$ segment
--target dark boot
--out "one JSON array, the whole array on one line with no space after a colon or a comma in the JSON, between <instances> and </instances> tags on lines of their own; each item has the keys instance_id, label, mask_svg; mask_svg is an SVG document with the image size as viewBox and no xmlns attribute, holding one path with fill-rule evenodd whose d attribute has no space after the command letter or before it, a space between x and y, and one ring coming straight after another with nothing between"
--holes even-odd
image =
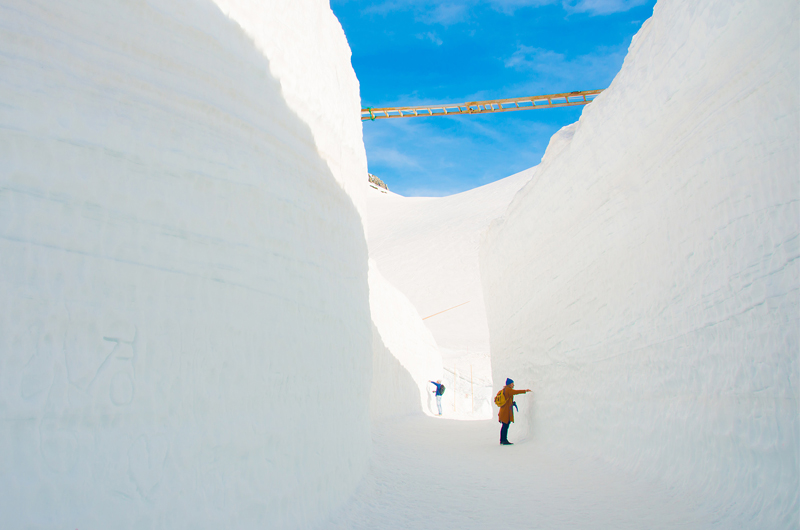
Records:
<instances>
[{"instance_id":1,"label":"dark boot","mask_svg":"<svg viewBox=\"0 0 800 530\"><path fill-rule=\"evenodd\" d=\"M507 435L510 424L511 423L503 423L502 426L500 436L500 444L503 445L508 445L509 443L507 439Z\"/></svg>"}]
</instances>

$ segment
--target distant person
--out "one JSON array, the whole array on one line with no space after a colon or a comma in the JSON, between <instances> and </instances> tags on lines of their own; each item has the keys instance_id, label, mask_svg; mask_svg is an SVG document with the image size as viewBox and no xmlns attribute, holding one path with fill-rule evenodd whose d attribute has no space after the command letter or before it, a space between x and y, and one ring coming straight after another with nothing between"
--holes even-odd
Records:
<instances>
[{"instance_id":1,"label":"distant person","mask_svg":"<svg viewBox=\"0 0 800 530\"><path fill-rule=\"evenodd\" d=\"M513 445L507 440L508 430L511 422L514 422L514 413L513 409L516 405L513 398L514 395L527 393L532 391L530 389L520 390L514 390L514 380L507 378L505 387L500 391L495 399L495 402L502 401L498 415L500 424L502 423L500 438L500 445ZM502 395L504 399L501 399L501 393Z\"/></svg>"},{"instance_id":2,"label":"distant person","mask_svg":"<svg viewBox=\"0 0 800 530\"><path fill-rule=\"evenodd\" d=\"M436 399L438 410L438 415L441 416L442 414L442 403L441 405L442 396L445 390L444 384L441 384L441 379L436 381L430 381L430 383L435 385L436 389L432 392L436 395Z\"/></svg>"}]
</instances>

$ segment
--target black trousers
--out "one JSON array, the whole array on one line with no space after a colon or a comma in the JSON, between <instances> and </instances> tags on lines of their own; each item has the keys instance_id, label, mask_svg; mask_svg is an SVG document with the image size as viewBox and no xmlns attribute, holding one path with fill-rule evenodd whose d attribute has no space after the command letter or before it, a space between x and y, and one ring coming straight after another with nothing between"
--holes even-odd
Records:
<instances>
[{"instance_id":1,"label":"black trousers","mask_svg":"<svg viewBox=\"0 0 800 530\"><path fill-rule=\"evenodd\" d=\"M507 436L510 423L502 423L500 438L501 443L504 442L508 442Z\"/></svg>"}]
</instances>

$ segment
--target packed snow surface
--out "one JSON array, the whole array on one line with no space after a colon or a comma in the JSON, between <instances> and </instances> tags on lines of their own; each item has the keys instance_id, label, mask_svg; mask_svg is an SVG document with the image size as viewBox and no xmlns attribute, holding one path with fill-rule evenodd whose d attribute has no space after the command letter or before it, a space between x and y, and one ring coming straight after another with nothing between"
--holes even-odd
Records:
<instances>
[{"instance_id":1,"label":"packed snow surface","mask_svg":"<svg viewBox=\"0 0 800 530\"><path fill-rule=\"evenodd\" d=\"M0 510L3 528L296 528L308 525L344 501L362 476L369 456L369 395L373 341L368 296L368 256L356 192L367 171L358 121L358 90L342 29L323 1L189 1L108 2L0 0L0 357Z\"/></svg>"},{"instance_id":2,"label":"packed snow surface","mask_svg":"<svg viewBox=\"0 0 800 530\"><path fill-rule=\"evenodd\" d=\"M383 530L433 528L463 529L512 528L543 530L579 529L596 530L629 530L679 528L713 528L718 517L686 490L677 490L666 484L618 468L587 452L574 453L532 439L520 444L512 425L509 437L516 445L502 447L498 445L499 430L496 421L463 421L426 417L417 415L379 423L373 428L374 452L369 473L348 504L317 526L314 530ZM531 401L529 397L520 397L520 407L526 409Z\"/></svg>"}]
</instances>

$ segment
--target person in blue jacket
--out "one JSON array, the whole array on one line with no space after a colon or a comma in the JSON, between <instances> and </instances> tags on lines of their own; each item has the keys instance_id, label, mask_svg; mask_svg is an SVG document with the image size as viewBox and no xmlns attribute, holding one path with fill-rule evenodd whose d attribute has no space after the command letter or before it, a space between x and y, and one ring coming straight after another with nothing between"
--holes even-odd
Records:
<instances>
[{"instance_id":1,"label":"person in blue jacket","mask_svg":"<svg viewBox=\"0 0 800 530\"><path fill-rule=\"evenodd\" d=\"M443 384L441 384L441 379L436 381L430 381L430 383L435 385L437 389L432 392L436 395L436 399L438 410L438 415L441 416L442 414L442 406L441 401L445 388Z\"/></svg>"}]
</instances>

